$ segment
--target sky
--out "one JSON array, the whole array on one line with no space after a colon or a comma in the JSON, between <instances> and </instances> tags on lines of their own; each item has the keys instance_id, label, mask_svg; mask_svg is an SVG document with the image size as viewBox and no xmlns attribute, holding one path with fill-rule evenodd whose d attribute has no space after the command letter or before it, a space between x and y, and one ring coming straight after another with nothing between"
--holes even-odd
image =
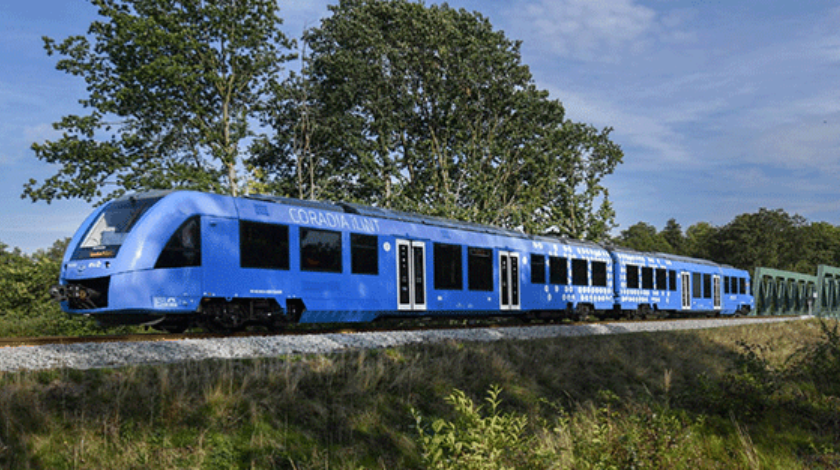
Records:
<instances>
[{"instance_id":1,"label":"sky","mask_svg":"<svg viewBox=\"0 0 840 470\"><path fill-rule=\"evenodd\" d=\"M833 1L730 0L716 1L648 0L451 0L449 6L479 12L510 39L522 40L522 62L530 67L536 85L564 104L568 119L614 129L610 137L624 150L624 161L604 182L616 211L617 233L641 221L661 229L671 217L685 229L701 221L721 227L740 214L780 208L814 222L823 221L840 226L840 3ZM32 253L74 233L94 205L80 200L56 200L50 204L20 199L24 184L32 178L41 181L57 173L57 167L36 159L31 144L60 137L51 125L67 114L86 114L78 101L86 97L83 81L55 69L57 58L44 53L42 35L59 40L84 33L97 16L95 8L85 0L29 0L0 3L0 204L0 243ZM278 0L287 36L296 38L329 14L328 1Z\"/></svg>"}]
</instances>

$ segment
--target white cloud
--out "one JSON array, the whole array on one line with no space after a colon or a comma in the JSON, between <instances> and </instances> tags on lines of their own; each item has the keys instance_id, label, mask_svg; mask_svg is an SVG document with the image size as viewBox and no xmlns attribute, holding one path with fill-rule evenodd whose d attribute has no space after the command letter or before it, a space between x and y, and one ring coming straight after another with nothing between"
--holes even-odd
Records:
<instances>
[{"instance_id":1,"label":"white cloud","mask_svg":"<svg viewBox=\"0 0 840 470\"><path fill-rule=\"evenodd\" d=\"M750 152L751 160L755 163L767 164L782 168L801 169L809 168L823 173L840 174L840 114L836 114L831 121L818 119L804 119L796 123L782 125L769 128L754 137L752 144L754 151Z\"/></svg>"},{"instance_id":2,"label":"white cloud","mask_svg":"<svg viewBox=\"0 0 840 470\"><path fill-rule=\"evenodd\" d=\"M598 128L610 126L614 129L611 139L626 149L633 147L635 160L624 162L638 169L651 169L674 164L689 166L699 164L692 156L692 152L684 146L684 138L674 129L674 125L691 118L692 114L700 112L703 105L697 104L698 112L685 109L686 113L673 113L672 115L649 108L636 106L622 102L616 102L588 93L548 88L551 94L562 101L568 118L572 120L591 124Z\"/></svg>"},{"instance_id":3,"label":"white cloud","mask_svg":"<svg viewBox=\"0 0 840 470\"><path fill-rule=\"evenodd\" d=\"M648 49L655 40L675 41L680 42L694 39L693 33L681 28L692 15L688 10L674 11L660 17L656 11L632 0L597 1L585 0L535 0L523 8L518 6L511 12L518 29L530 32L530 41L539 42L542 48L560 56L590 61L614 62L627 54L636 54Z\"/></svg>"}]
</instances>

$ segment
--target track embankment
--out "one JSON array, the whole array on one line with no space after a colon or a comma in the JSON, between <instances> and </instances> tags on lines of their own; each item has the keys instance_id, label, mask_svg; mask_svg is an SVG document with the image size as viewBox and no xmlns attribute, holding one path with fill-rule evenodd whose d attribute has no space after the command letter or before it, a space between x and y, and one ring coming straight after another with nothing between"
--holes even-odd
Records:
<instances>
[{"instance_id":1,"label":"track embankment","mask_svg":"<svg viewBox=\"0 0 840 470\"><path fill-rule=\"evenodd\" d=\"M189 336L153 335L76 338L32 338L0 341L0 363L0 371L36 370L62 368L82 369L122 367L131 365L158 364L215 359L241 359L302 354L323 354L365 349L379 349L414 344L447 341L468 341L487 342L503 340L526 340L550 338L698 329L795 320L811 318L806 317L749 317L729 319L682 319L632 322L628 321L584 324L552 324L529 326L503 326L467 328L419 329L384 331L365 331L303 332L272 335L267 334L226 336L205 334Z\"/></svg>"}]
</instances>

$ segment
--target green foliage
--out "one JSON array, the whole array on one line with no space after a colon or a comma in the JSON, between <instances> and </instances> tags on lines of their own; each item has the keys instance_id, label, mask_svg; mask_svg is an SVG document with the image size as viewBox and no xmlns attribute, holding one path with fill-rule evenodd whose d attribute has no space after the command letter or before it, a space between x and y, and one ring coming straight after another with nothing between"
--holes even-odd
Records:
<instances>
[{"instance_id":1,"label":"green foliage","mask_svg":"<svg viewBox=\"0 0 840 470\"><path fill-rule=\"evenodd\" d=\"M634 250L650 252L671 252L675 251L663 234L659 234L654 226L642 222L640 222L622 231L620 235L615 241L622 246L634 249Z\"/></svg>"},{"instance_id":2,"label":"green foliage","mask_svg":"<svg viewBox=\"0 0 840 470\"><path fill-rule=\"evenodd\" d=\"M486 401L490 409L485 417L482 412L482 406L478 406L460 390L454 390L445 400L454 408L455 416L453 422L437 418L428 427L420 413L412 408L412 413L420 436L421 450L425 467L431 469L459 469L470 470L527 468L537 468L529 457L533 440L524 437L528 419L524 416L511 413L503 414L499 411L501 387L493 386L487 393Z\"/></svg>"},{"instance_id":3,"label":"green foliage","mask_svg":"<svg viewBox=\"0 0 840 470\"><path fill-rule=\"evenodd\" d=\"M192 0L90 0L98 8L101 19L92 23L86 36L71 36L60 42L44 37L46 53L61 55L57 69L86 80L88 96L79 102L90 111L87 116L67 115L52 126L63 134L59 140L32 144L38 159L61 165L57 174L40 183L32 179L26 184L22 197L49 201L62 198L82 198L88 201L101 197L106 181L117 189L105 195L109 199L131 190L181 187L237 194L236 166L240 159L240 141L252 135L250 120L268 96L269 85L276 79L282 63L291 58L281 52L291 44L279 30L280 18L273 0L226 0L211 2Z\"/></svg>"},{"instance_id":4,"label":"green foliage","mask_svg":"<svg viewBox=\"0 0 840 470\"><path fill-rule=\"evenodd\" d=\"M840 409L837 398L811 380L811 354L796 352L836 348L833 322L824 329L816 320L782 324L726 328L701 331L527 341L427 344L392 349L385 352L351 351L334 355L295 356L235 361L208 361L106 370L57 370L0 374L0 468L205 468L368 469L431 468L429 448L441 449L443 468L469 468L468 464L513 468L591 469L658 468L691 469L836 469L840 463ZM729 375L772 384L766 396L752 398L763 405L763 412L745 416L725 403L732 399L720 392L712 402L704 395L715 387L738 391ZM825 385L838 382L839 374L826 374ZM703 375L709 388L697 387L697 375ZM487 396L479 405L467 397Z\"/></svg>"},{"instance_id":5,"label":"green foliage","mask_svg":"<svg viewBox=\"0 0 840 470\"><path fill-rule=\"evenodd\" d=\"M840 327L840 323L836 322L831 323L821 320L822 341L809 345L804 346L791 358L792 368L799 376L813 382L816 388L824 394L840 399L840 384L837 379L840 375Z\"/></svg>"},{"instance_id":6,"label":"green foliage","mask_svg":"<svg viewBox=\"0 0 840 470\"><path fill-rule=\"evenodd\" d=\"M529 68L521 63L519 42L509 40L478 13L402 0L343 0L330 8L333 14L302 37L306 47L302 71L276 89L276 99L265 120L277 130L273 139L262 139L255 143L253 164L266 170L276 192L307 198L342 199L507 227L523 226L530 232L541 233L551 228L563 234L592 239L599 239L612 227L614 214L601 179L612 172L623 156L619 147L609 140L610 129L601 130L567 120L561 103L535 87Z\"/></svg>"},{"instance_id":7,"label":"green foliage","mask_svg":"<svg viewBox=\"0 0 840 470\"><path fill-rule=\"evenodd\" d=\"M689 396L685 402L708 414L733 417L740 421L754 422L762 417L772 405L772 396L779 391L782 380L782 372L769 363L765 355L767 349L763 346L737 341L738 350L735 354L731 369L721 376L713 379L702 374L697 380L697 393Z\"/></svg>"},{"instance_id":8,"label":"green foliage","mask_svg":"<svg viewBox=\"0 0 840 470\"><path fill-rule=\"evenodd\" d=\"M670 219L663 230L659 232L651 225L640 222L623 231L613 241L622 246L642 251L658 251L711 260L751 271L760 266L803 273L814 274L820 264L835 266L840 265L840 228L824 222L809 223L800 215L790 215L781 209L771 210L762 208L756 213L739 215L724 226L716 227L706 222L700 222L689 227L684 234L675 219Z\"/></svg>"},{"instance_id":9,"label":"green foliage","mask_svg":"<svg viewBox=\"0 0 840 470\"><path fill-rule=\"evenodd\" d=\"M642 405L624 406L606 403L600 406L590 405L579 410L575 413L562 413L554 430L554 438L568 443L569 448L565 450L574 468L608 469L643 468L700 468L704 459L699 446L699 431L703 425L702 419L694 421L685 414L677 411Z\"/></svg>"},{"instance_id":10,"label":"green foliage","mask_svg":"<svg viewBox=\"0 0 840 470\"><path fill-rule=\"evenodd\" d=\"M61 259L69 239L58 240L49 250L40 250L30 256L22 253L17 249L8 252L5 245L0 242L0 336L81 335L95 333L97 329L90 321L69 318L62 312L57 304L51 301L48 293L49 287L58 282Z\"/></svg>"}]
</instances>

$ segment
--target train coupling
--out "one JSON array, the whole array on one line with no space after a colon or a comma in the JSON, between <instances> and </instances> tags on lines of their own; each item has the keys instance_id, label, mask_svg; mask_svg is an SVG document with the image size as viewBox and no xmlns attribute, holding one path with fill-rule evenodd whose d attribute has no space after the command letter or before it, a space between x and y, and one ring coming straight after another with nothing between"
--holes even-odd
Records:
<instances>
[{"instance_id":1,"label":"train coupling","mask_svg":"<svg viewBox=\"0 0 840 470\"><path fill-rule=\"evenodd\" d=\"M53 301L57 302L68 301L67 292L67 286L58 284L50 287L49 290L49 294Z\"/></svg>"},{"instance_id":2,"label":"train coupling","mask_svg":"<svg viewBox=\"0 0 840 470\"><path fill-rule=\"evenodd\" d=\"M67 301L79 307L91 308L95 308L94 300L98 298L102 295L100 292L84 286L76 284L64 285L52 285L49 290L50 295L54 301L59 302Z\"/></svg>"}]
</instances>

